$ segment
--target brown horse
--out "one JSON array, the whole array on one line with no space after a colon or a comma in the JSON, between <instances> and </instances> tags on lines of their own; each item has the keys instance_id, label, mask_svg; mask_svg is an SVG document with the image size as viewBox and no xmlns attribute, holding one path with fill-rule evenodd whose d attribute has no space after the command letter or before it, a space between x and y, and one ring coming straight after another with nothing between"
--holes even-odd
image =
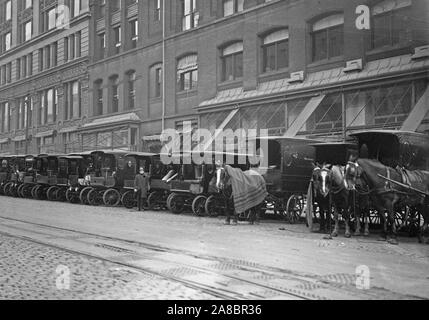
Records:
<instances>
[{"instance_id":1,"label":"brown horse","mask_svg":"<svg viewBox=\"0 0 429 320\"><path fill-rule=\"evenodd\" d=\"M416 207L423 215L425 223L419 234L419 241L421 241L422 236L428 225L429 207L425 203L425 199L419 195L411 192L405 188L401 187L382 178L381 176L386 177L394 181L403 182L403 176L399 170L384 165L377 160L365 159L359 159L355 162L349 162L346 167L346 182L349 188L354 189L366 189L365 193L369 195L375 207L384 221L383 226L383 239L387 239L390 244L398 244L395 220L395 207L400 204ZM425 192L429 189L429 172L419 171L409 172L417 174L420 178L421 182L414 186ZM387 220L384 213L387 212Z\"/></svg>"}]
</instances>

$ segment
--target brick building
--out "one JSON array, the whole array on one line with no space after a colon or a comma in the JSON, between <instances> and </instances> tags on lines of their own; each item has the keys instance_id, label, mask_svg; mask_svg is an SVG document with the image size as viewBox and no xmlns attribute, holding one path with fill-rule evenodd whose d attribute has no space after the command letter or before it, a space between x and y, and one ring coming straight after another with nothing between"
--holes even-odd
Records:
<instances>
[{"instance_id":1,"label":"brick building","mask_svg":"<svg viewBox=\"0 0 429 320\"><path fill-rule=\"evenodd\" d=\"M429 3L425 0L348 0L140 0L90 1L88 83L88 100L82 103L82 119L75 123L73 136L82 149L111 148L159 151L160 145L159 136L163 128L183 129L183 121L190 121L193 128L249 128L268 129L271 135L284 134L341 138L350 131L365 128L390 128L424 132L429 130L428 98L429 44ZM360 14L355 10L363 4L363 14L368 7L369 29L357 27L356 22Z\"/></svg>"},{"instance_id":2,"label":"brick building","mask_svg":"<svg viewBox=\"0 0 429 320\"><path fill-rule=\"evenodd\" d=\"M70 152L78 149L77 129L87 117L88 93L88 75L87 71L88 57L89 6L87 1L69 0L63 1L41 0L0 0L0 153L19 154L59 153Z\"/></svg>"}]
</instances>

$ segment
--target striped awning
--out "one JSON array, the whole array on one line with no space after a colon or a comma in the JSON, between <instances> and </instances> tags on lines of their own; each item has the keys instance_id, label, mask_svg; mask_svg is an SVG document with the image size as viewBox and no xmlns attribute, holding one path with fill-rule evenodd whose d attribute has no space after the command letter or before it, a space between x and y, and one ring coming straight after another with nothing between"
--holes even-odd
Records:
<instances>
[{"instance_id":1,"label":"striped awning","mask_svg":"<svg viewBox=\"0 0 429 320\"><path fill-rule=\"evenodd\" d=\"M195 54L190 55L186 56L179 60L177 68L179 74L184 73L188 71L193 70L198 68L197 55Z\"/></svg>"},{"instance_id":2,"label":"striped awning","mask_svg":"<svg viewBox=\"0 0 429 320\"><path fill-rule=\"evenodd\" d=\"M20 135L22 136L16 136L12 138L12 141L17 142L24 141L26 140L26 136L24 135Z\"/></svg>"},{"instance_id":3,"label":"striped awning","mask_svg":"<svg viewBox=\"0 0 429 320\"><path fill-rule=\"evenodd\" d=\"M9 138L2 138L4 139L0 139L0 144L3 144L9 142Z\"/></svg>"},{"instance_id":4,"label":"striped awning","mask_svg":"<svg viewBox=\"0 0 429 320\"><path fill-rule=\"evenodd\" d=\"M54 134L54 130L48 130L50 131L40 132L34 135L37 138L39 138L51 136Z\"/></svg>"}]
</instances>

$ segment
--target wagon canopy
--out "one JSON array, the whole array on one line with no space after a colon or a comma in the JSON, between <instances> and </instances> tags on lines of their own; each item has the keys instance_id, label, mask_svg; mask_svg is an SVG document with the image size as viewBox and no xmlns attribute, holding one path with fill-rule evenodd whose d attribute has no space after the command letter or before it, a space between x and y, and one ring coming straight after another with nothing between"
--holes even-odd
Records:
<instances>
[{"instance_id":1,"label":"wagon canopy","mask_svg":"<svg viewBox=\"0 0 429 320\"><path fill-rule=\"evenodd\" d=\"M418 169L429 170L429 135L415 132L388 130L374 130L370 131L358 131L349 135L355 137L358 143L360 157L365 158L376 159L388 166L394 167L398 166L410 169Z\"/></svg>"},{"instance_id":2,"label":"wagon canopy","mask_svg":"<svg viewBox=\"0 0 429 320\"><path fill-rule=\"evenodd\" d=\"M324 143L312 144L316 151L315 159L316 163L322 164L341 165L346 165L347 162L352 154L356 154L358 150L358 146L356 143L340 142L328 142Z\"/></svg>"}]
</instances>

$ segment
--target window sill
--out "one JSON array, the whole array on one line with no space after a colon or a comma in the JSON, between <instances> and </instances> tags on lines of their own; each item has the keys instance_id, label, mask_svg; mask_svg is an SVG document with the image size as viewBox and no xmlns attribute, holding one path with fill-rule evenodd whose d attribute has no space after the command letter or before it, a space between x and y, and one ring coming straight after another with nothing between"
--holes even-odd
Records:
<instances>
[{"instance_id":1,"label":"window sill","mask_svg":"<svg viewBox=\"0 0 429 320\"><path fill-rule=\"evenodd\" d=\"M410 44L397 44L399 45L391 46L385 46L369 50L366 52L366 56L370 59L368 60L373 60L403 54L409 53L413 52L411 51L412 45Z\"/></svg>"},{"instance_id":2,"label":"window sill","mask_svg":"<svg viewBox=\"0 0 429 320\"><path fill-rule=\"evenodd\" d=\"M332 58L316 61L309 64L307 66L309 72L313 72L321 70L328 68L331 68L343 66L344 62L344 56L340 56Z\"/></svg>"},{"instance_id":3,"label":"window sill","mask_svg":"<svg viewBox=\"0 0 429 320\"><path fill-rule=\"evenodd\" d=\"M258 77L261 83L262 82L274 80L285 78L288 78L290 73L289 68L283 68L283 69L272 71L261 73Z\"/></svg>"},{"instance_id":4,"label":"window sill","mask_svg":"<svg viewBox=\"0 0 429 320\"><path fill-rule=\"evenodd\" d=\"M186 98L190 97L195 96L198 94L198 89L194 89L186 91L181 91L176 93L177 98Z\"/></svg>"},{"instance_id":5,"label":"window sill","mask_svg":"<svg viewBox=\"0 0 429 320\"><path fill-rule=\"evenodd\" d=\"M243 78L239 78L239 79L224 81L218 84L218 86L217 86L219 90L223 90L228 89L240 87L243 85Z\"/></svg>"},{"instance_id":6,"label":"window sill","mask_svg":"<svg viewBox=\"0 0 429 320\"><path fill-rule=\"evenodd\" d=\"M162 102L162 97L153 97L149 99L149 102L152 103L157 103Z\"/></svg>"}]
</instances>

